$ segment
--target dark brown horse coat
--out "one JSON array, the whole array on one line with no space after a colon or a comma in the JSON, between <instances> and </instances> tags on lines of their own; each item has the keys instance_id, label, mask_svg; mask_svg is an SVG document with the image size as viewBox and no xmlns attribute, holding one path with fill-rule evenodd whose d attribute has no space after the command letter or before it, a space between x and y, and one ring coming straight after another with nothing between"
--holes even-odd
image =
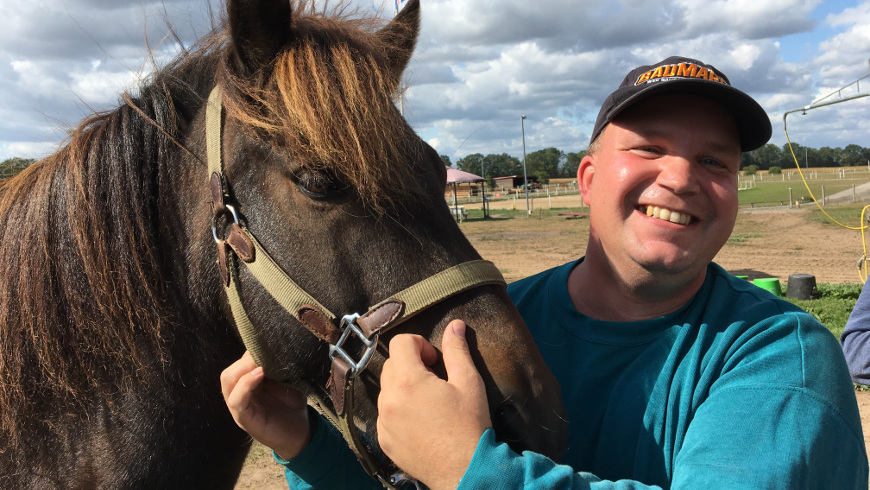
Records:
<instances>
[{"instance_id":1,"label":"dark brown horse coat","mask_svg":"<svg viewBox=\"0 0 870 490\"><path fill-rule=\"evenodd\" d=\"M411 0L397 19L376 31L367 21L321 16L303 1L229 0L227 22L150 79L117 109L88 118L72 132L64 148L0 185L0 415L0 489L63 488L232 488L248 448L250 438L235 426L220 396L219 372L244 352L220 285L213 242L204 143L204 103L215 83L224 89L224 160L231 193L245 222L285 271L328 308L341 314L362 311L395 292L452 265L479 257L454 223L443 200L444 168L437 155L404 122L391 100L415 44L419 23L419 3ZM458 316L469 324L476 360L484 375L497 432L517 446L554 455L560 451L562 422L558 388L502 288L490 286L463 293L427 310L401 328L438 341L445 324ZM242 270L242 297L253 323L300 390L323 395L328 373L327 347L290 317ZM375 442L378 357L361 393L358 425Z\"/></svg>"}]
</instances>

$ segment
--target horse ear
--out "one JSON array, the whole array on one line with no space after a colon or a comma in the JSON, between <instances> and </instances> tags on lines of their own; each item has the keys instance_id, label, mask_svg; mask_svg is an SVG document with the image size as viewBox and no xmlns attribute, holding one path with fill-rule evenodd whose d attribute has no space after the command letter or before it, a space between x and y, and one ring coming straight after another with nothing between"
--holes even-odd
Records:
<instances>
[{"instance_id":1,"label":"horse ear","mask_svg":"<svg viewBox=\"0 0 870 490\"><path fill-rule=\"evenodd\" d=\"M253 73L273 60L290 39L291 7L289 0L228 0L227 6L232 50L238 68L245 74Z\"/></svg>"},{"instance_id":2,"label":"horse ear","mask_svg":"<svg viewBox=\"0 0 870 490\"><path fill-rule=\"evenodd\" d=\"M393 47L390 56L390 63L397 86L414 50L420 28L420 7L419 0L409 0L406 5L392 21L376 34L385 44Z\"/></svg>"}]
</instances>

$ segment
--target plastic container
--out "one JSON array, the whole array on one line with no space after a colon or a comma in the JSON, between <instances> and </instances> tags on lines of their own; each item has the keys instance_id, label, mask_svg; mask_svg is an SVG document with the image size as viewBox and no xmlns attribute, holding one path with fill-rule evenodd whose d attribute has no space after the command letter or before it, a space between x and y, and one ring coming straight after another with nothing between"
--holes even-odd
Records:
<instances>
[{"instance_id":1,"label":"plastic container","mask_svg":"<svg viewBox=\"0 0 870 490\"><path fill-rule=\"evenodd\" d=\"M782 297L782 292L780 282L778 278L758 278L753 281L753 284L761 288L766 290L779 297Z\"/></svg>"},{"instance_id":2,"label":"plastic container","mask_svg":"<svg viewBox=\"0 0 870 490\"><path fill-rule=\"evenodd\" d=\"M814 275L806 274L791 274L788 279L786 295L787 297L801 300L808 300L817 298L818 294L816 286L816 279Z\"/></svg>"}]
</instances>

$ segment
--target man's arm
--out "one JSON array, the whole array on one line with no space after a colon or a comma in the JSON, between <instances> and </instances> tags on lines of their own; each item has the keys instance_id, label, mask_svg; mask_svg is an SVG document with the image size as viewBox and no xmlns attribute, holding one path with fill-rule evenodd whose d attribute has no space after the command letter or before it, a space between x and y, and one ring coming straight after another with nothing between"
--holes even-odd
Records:
<instances>
[{"instance_id":1,"label":"man's arm","mask_svg":"<svg viewBox=\"0 0 870 490\"><path fill-rule=\"evenodd\" d=\"M694 407L688 399L685 404L667 405L673 410L682 412L677 418L665 418L669 423L649 423L650 436L673 448L662 456L673 489L717 488L787 488L792 489L833 488L862 488L867 485L867 461L854 397L835 338L807 315L789 315L781 325L768 322L759 337L753 336L728 360L735 365L723 367L724 374L709 382L710 393ZM506 444L497 442L491 428L482 434L469 465L457 464L449 469L462 472L459 489L490 488L509 489L586 488L602 490L657 488L636 480L603 481L595 475L562 466L539 454L513 452ZM401 453L401 461L426 484L430 471L442 471L441 448L450 448L454 441L464 448L465 440L451 441L449 427L455 421L429 412L446 408L475 406L458 390L460 399L451 399L436 407L416 405L413 395L390 409L406 411L407 424L420 423L413 443L390 448ZM450 376L466 377L474 365L459 361ZM388 381L382 384L382 390L398 397L404 389ZM379 428L390 425L392 417L379 421ZM394 369L401 371L405 363L396 362ZM792 321L812 323L792 327ZM782 350L776 346L780 342L790 345ZM801 350L790 348L799 343Z\"/></svg>"},{"instance_id":2,"label":"man's arm","mask_svg":"<svg viewBox=\"0 0 870 490\"><path fill-rule=\"evenodd\" d=\"M857 383L870 385L870 288L864 287L850 315L845 328L840 337L841 346L847 362L852 380Z\"/></svg>"}]
</instances>

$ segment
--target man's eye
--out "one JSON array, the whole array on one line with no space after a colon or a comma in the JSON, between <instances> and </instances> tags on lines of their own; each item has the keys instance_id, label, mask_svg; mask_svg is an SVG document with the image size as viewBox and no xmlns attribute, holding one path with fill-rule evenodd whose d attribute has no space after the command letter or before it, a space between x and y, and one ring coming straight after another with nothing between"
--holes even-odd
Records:
<instances>
[{"instance_id":1,"label":"man's eye","mask_svg":"<svg viewBox=\"0 0 870 490\"><path fill-rule=\"evenodd\" d=\"M724 164L720 161L716 159L712 158L704 158L706 159L702 159L702 163L706 165L715 166L724 166Z\"/></svg>"},{"instance_id":2,"label":"man's eye","mask_svg":"<svg viewBox=\"0 0 870 490\"><path fill-rule=\"evenodd\" d=\"M729 170L730 168L726 162L716 158L706 158L701 160L702 164L711 168L718 169L722 169Z\"/></svg>"},{"instance_id":3,"label":"man's eye","mask_svg":"<svg viewBox=\"0 0 870 490\"><path fill-rule=\"evenodd\" d=\"M635 147L635 151L641 154L648 155L660 155L661 151L658 148L650 146L641 146L636 148Z\"/></svg>"}]
</instances>

